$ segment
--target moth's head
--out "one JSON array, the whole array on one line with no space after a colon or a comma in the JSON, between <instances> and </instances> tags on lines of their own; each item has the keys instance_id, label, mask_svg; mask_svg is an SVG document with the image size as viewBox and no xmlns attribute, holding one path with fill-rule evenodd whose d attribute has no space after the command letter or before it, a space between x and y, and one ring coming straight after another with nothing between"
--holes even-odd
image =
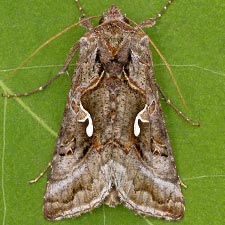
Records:
<instances>
[{"instance_id":1,"label":"moth's head","mask_svg":"<svg viewBox=\"0 0 225 225\"><path fill-rule=\"evenodd\" d=\"M115 7L117 6L112 5L108 10L107 12L103 14L101 20L100 18L99 24L106 22L115 20L120 21L122 21L126 23L129 23L129 20L120 12L119 8Z\"/></svg>"}]
</instances>

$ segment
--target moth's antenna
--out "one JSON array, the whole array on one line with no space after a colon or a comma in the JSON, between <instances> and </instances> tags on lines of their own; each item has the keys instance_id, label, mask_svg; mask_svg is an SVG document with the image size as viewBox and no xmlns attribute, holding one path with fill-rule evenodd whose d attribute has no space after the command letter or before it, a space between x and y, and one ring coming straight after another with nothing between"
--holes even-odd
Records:
<instances>
[{"instance_id":1,"label":"moth's antenna","mask_svg":"<svg viewBox=\"0 0 225 225\"><path fill-rule=\"evenodd\" d=\"M185 108L187 108L187 106L185 102L184 98L180 89L175 78L168 62L167 62L165 58L155 44L151 39L148 35L148 38L150 43L153 47L162 60L165 64L169 72L169 74L173 81L178 93ZM134 21L129 18L128 18L132 23L136 25L136 29L140 29L143 34L145 34L146 33L142 30L142 26L143 27L153 26L155 24L155 20L151 18L139 24L138 24Z\"/></svg>"},{"instance_id":2,"label":"moth's antenna","mask_svg":"<svg viewBox=\"0 0 225 225\"><path fill-rule=\"evenodd\" d=\"M152 18L152 19L156 21L157 19L161 18L164 13L165 15L165 13L170 5L171 5L174 0L169 0L166 4L156 16Z\"/></svg>"},{"instance_id":3,"label":"moth's antenna","mask_svg":"<svg viewBox=\"0 0 225 225\"><path fill-rule=\"evenodd\" d=\"M21 68L28 63L31 59L32 58L43 48L51 42L67 32L68 31L72 29L78 25L90 20L91 19L95 18L99 18L101 16L94 16L90 17L87 17L82 19L78 22L73 24L66 28L62 31L52 37L39 46L36 50L25 59L15 70L13 70L12 74L14 74Z\"/></svg>"},{"instance_id":4,"label":"moth's antenna","mask_svg":"<svg viewBox=\"0 0 225 225\"><path fill-rule=\"evenodd\" d=\"M187 107L185 101L180 89L174 76L169 64L166 60L165 58L155 44L151 39L152 38L148 37L150 43L153 47L157 53L163 61L165 64L167 68L172 79L177 90L183 104L187 109Z\"/></svg>"},{"instance_id":5,"label":"moth's antenna","mask_svg":"<svg viewBox=\"0 0 225 225\"><path fill-rule=\"evenodd\" d=\"M149 36L149 39L150 43L154 48L155 50L161 58L165 64L173 81L175 85L182 102L185 107L187 108L185 101L180 89L174 76L171 69L169 64L168 63L165 58L155 44L150 38ZM172 4L174 0L168 0L168 2L166 4L161 10L155 17L151 18L154 22L155 21L160 18L161 18L164 13L165 15L165 13L170 5Z\"/></svg>"},{"instance_id":6,"label":"moth's antenna","mask_svg":"<svg viewBox=\"0 0 225 225\"><path fill-rule=\"evenodd\" d=\"M75 2L78 8L82 15L82 17L86 17L86 15L82 6L81 5L79 0L75 0Z\"/></svg>"}]
</instances>

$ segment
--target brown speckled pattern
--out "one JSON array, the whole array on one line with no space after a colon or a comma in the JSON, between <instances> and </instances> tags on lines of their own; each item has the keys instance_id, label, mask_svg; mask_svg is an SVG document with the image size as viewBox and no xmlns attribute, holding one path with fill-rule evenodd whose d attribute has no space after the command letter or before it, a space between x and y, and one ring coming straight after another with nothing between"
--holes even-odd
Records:
<instances>
[{"instance_id":1,"label":"brown speckled pattern","mask_svg":"<svg viewBox=\"0 0 225 225\"><path fill-rule=\"evenodd\" d=\"M55 151L51 170L44 199L44 215L49 220L59 220L65 218L76 217L97 207L104 203L110 206L122 204L138 214L171 220L176 220L182 218L184 211L184 204L178 177L170 143L162 113L153 71L152 58L149 48L148 37L141 31L127 24L126 19L114 5L103 16L101 24L88 32L79 41L80 53L77 61L65 111ZM93 134L89 137L85 131L89 121L79 122L80 119L85 117L85 113L81 109L81 105L89 112L93 123ZM140 111L146 108L140 116L139 124L140 132L136 137L134 133L134 121Z\"/></svg>"}]
</instances>

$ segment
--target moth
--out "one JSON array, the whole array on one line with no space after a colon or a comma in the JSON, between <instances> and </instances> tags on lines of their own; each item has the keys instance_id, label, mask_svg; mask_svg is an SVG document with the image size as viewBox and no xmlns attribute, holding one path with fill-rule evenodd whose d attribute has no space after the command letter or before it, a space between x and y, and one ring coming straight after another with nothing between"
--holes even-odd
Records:
<instances>
[{"instance_id":1,"label":"moth","mask_svg":"<svg viewBox=\"0 0 225 225\"><path fill-rule=\"evenodd\" d=\"M76 217L101 205L106 204L111 207L121 204L140 215L149 216L171 220L177 220L182 218L185 209L183 196L181 190L181 183L177 173L171 146L162 112L158 91L158 87L154 75L152 57L149 47L149 38L140 28L146 26L152 26L156 23L154 19L149 19L136 26L131 26L128 19L116 6L112 6L103 14L98 26L94 27L87 20L83 20L88 32L73 46L63 67L58 74L43 86L24 94L10 95L5 95L6 97L27 95L42 90L55 79L67 71L69 65L79 48L79 56L76 64L59 134L56 145L46 189L43 208L45 218L52 221L67 218ZM170 0L167 5L172 4Z\"/></svg>"},{"instance_id":2,"label":"moth","mask_svg":"<svg viewBox=\"0 0 225 225\"><path fill-rule=\"evenodd\" d=\"M149 37L139 29L129 25L128 20L116 6L112 6L103 15L98 26L94 27L89 27L89 31L75 44L69 56L68 64L79 47L79 57L76 64L62 122L51 167L51 172L48 179L43 208L45 217L49 220L58 220L66 218L76 217L103 204L113 207L120 203L138 214L171 220L178 220L184 215L184 202L173 156L171 146L163 116L153 69L152 57L149 47Z\"/></svg>"}]
</instances>

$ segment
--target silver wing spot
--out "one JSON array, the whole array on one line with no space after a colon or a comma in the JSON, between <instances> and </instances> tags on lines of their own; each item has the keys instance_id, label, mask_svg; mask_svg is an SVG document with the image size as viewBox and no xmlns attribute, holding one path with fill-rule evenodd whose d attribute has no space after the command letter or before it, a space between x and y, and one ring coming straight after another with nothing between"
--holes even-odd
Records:
<instances>
[{"instance_id":1,"label":"silver wing spot","mask_svg":"<svg viewBox=\"0 0 225 225\"><path fill-rule=\"evenodd\" d=\"M144 109L140 111L137 115L135 119L134 126L134 134L136 137L139 136L140 132L140 128L138 122L140 120L142 121L140 122L146 123L150 122L149 121L146 116L145 114L147 113L147 109L148 105L146 103Z\"/></svg>"},{"instance_id":2,"label":"silver wing spot","mask_svg":"<svg viewBox=\"0 0 225 225\"><path fill-rule=\"evenodd\" d=\"M86 110L84 108L80 102L80 109L85 113L85 117L83 118L78 120L78 122L84 122L88 119L89 122L87 127L86 130L86 134L89 136L87 137L91 137L93 134L93 123L90 113Z\"/></svg>"}]
</instances>

